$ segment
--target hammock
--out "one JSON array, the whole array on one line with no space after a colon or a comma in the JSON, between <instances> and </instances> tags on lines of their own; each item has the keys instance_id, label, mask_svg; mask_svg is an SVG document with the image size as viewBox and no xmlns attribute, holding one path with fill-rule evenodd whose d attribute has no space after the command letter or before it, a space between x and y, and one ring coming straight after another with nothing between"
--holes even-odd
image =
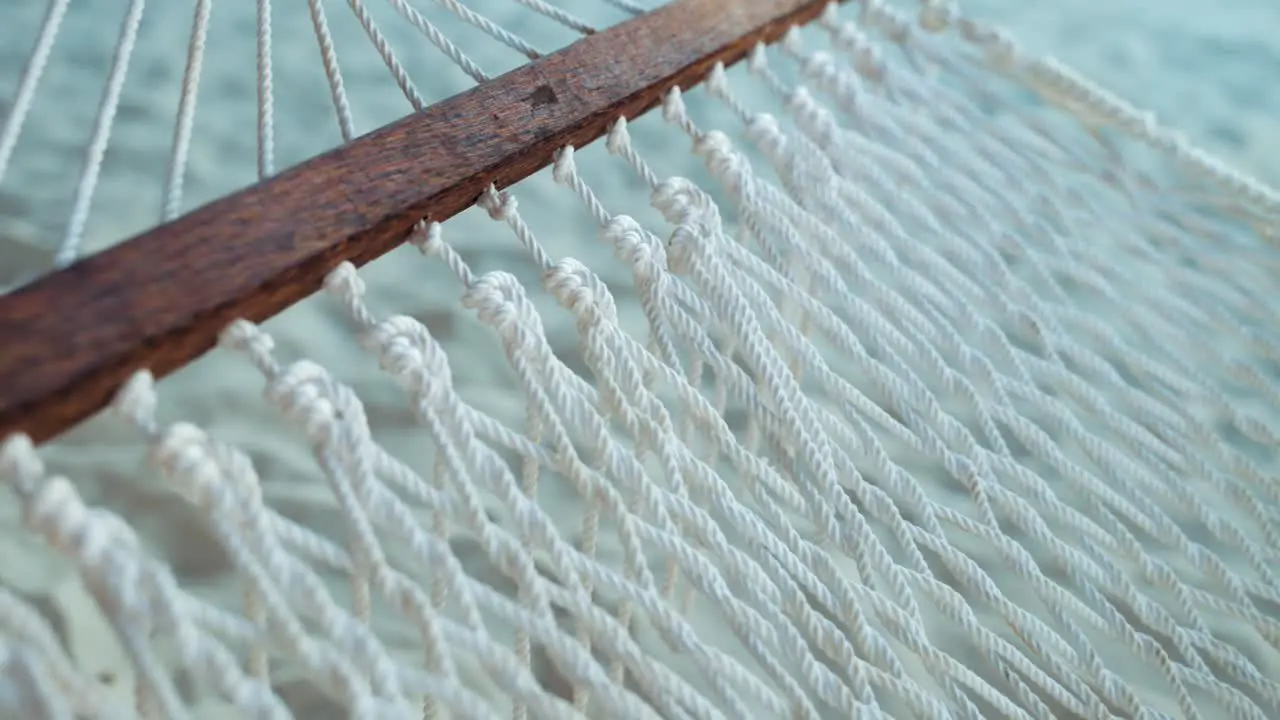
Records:
<instances>
[{"instance_id":1,"label":"hammock","mask_svg":"<svg viewBox=\"0 0 1280 720\"><path fill-rule=\"evenodd\" d=\"M1271 718L1280 716L1280 509L1277 194L1051 58L1038 57L948 2L678 0L654 9L630 0L438 2L308 2L306 18L258 0L252 135L200 150L198 92L230 76L205 55L224 5L196 0L171 139L162 157L125 80L162 84L145 19L174 9L128 0L80 172L54 228L38 228L0 301L0 477L8 494L0 591L0 716L30 718ZM58 87L59 38L93 29L99 6L55 0L6 9L33 48L0 125L0 188L25 180L60 136L39 122L40 89ZM161 180L150 187L107 149L137 121ZM218 188L200 169L227 161L248 147L257 183ZM434 103L415 83L444 74L442 56L472 88ZM322 61L312 76L281 71L310 35ZM321 130L307 86L324 92L338 127ZM503 47L512 70L499 74L475 58ZM159 219L140 219L137 195L157 203Z\"/></svg>"}]
</instances>

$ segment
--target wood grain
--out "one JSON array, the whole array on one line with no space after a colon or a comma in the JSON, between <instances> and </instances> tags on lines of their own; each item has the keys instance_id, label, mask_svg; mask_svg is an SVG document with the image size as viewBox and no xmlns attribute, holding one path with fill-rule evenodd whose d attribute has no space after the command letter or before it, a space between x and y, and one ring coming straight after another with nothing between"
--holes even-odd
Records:
<instances>
[{"instance_id":1,"label":"wood grain","mask_svg":"<svg viewBox=\"0 0 1280 720\"><path fill-rule=\"evenodd\" d=\"M203 207L0 298L0 439L20 430L42 443L101 409L135 370L147 367L159 378L212 349L220 330L237 317L260 322L318 290L325 274L346 259L359 266L395 248L420 219L444 220L471 206L490 183L506 188L549 164L558 147L585 145L601 136L618 117L632 118L654 107L672 86L687 88L702 81L717 61L732 65L760 42L776 42L789 27L815 19L830 0L678 0L655 11L587 37L562 50L378 130L265 181Z\"/></svg>"}]
</instances>

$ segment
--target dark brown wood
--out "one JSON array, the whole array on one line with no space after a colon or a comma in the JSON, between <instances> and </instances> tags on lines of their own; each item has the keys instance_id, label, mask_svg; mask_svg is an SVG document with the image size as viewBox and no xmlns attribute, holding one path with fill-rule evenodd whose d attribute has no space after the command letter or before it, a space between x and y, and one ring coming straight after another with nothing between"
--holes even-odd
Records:
<instances>
[{"instance_id":1,"label":"dark brown wood","mask_svg":"<svg viewBox=\"0 0 1280 720\"><path fill-rule=\"evenodd\" d=\"M686 88L701 82L717 61L732 65L759 43L777 41L788 28L814 19L831 0L680 0L584 40L358 139L346 145L86 259L0 299L0 439L18 430L42 443L104 407L118 387L137 369L148 368L159 378L210 350L220 330L237 317L260 322L316 291L325 275L343 260L362 265L400 244L417 221L446 219L471 206L490 183L504 188L547 166L562 145L582 146L600 137L620 115L631 119L655 106L672 86Z\"/></svg>"}]
</instances>

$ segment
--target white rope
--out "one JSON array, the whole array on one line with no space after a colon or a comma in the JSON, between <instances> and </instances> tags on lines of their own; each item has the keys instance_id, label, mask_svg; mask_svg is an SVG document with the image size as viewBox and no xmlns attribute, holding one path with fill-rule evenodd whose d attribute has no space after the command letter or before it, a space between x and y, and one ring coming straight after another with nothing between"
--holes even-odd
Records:
<instances>
[{"instance_id":1,"label":"white rope","mask_svg":"<svg viewBox=\"0 0 1280 720\"><path fill-rule=\"evenodd\" d=\"M486 17L475 12L456 0L436 0L436 2L455 14L464 21L478 28L505 45L519 52L529 59L536 59L541 54L529 44L516 35L507 31Z\"/></svg>"},{"instance_id":2,"label":"white rope","mask_svg":"<svg viewBox=\"0 0 1280 720\"><path fill-rule=\"evenodd\" d=\"M3 179L35 96L36 90L47 64L70 0L51 0L39 31L35 45L23 70L20 83L0 136L0 181Z\"/></svg>"},{"instance_id":3,"label":"white rope","mask_svg":"<svg viewBox=\"0 0 1280 720\"><path fill-rule=\"evenodd\" d=\"M422 111L427 105L426 100L419 94L408 73L393 52L390 45L370 16L364 3L360 0L349 0L349 5L395 79L396 83L409 101L415 111Z\"/></svg>"},{"instance_id":4,"label":"white rope","mask_svg":"<svg viewBox=\"0 0 1280 720\"><path fill-rule=\"evenodd\" d=\"M61 442L38 451L20 434L0 443L0 472L28 533L69 562L124 655L120 695L105 690L34 602L0 585L0 714L34 718L207 716L294 717L325 707L354 718L1222 718L1264 720L1280 713L1280 488L1273 449L1280 437L1280 345L1266 335L1280 317L1271 289L1280 260L1264 231L1275 191L1173 142L1150 118L939 1L908 15L883 2L861 0L752 53L742 69L713 68L702 91L670 90L652 117L613 123L602 148L559 148L547 175L478 197L479 216L417 226L407 239L427 260L420 270L400 255L363 272L344 262L325 278L324 294L365 352L344 358L312 328L232 322L217 351L251 367L286 435L213 422L184 405L162 409L152 376L140 371L119 391L103 424L130 429L142 461L136 482L176 494L201 521L191 536L227 558L219 577L192 584L146 537L146 520L94 506L94 468L57 463ZM197 0L164 189L166 218L179 213L211 3ZM258 174L271 174L276 127L272 38L283 19L263 0L257 9ZM348 37L314 0L307 7L343 139L358 132L336 47ZM357 36L370 43L414 111L430 103L366 0L348 0ZM396 14L477 82L488 76L430 17L401 0L387 0ZM533 59L540 53L489 14L441 0L436 4L506 49ZM459 292L457 328L438 330L412 304L418 287L435 299ZM298 497L322 493L335 526L298 516ZM544 1L517 3L582 33L590 26ZM23 73L38 78L55 31L47 31ZM1044 93L1049 109L1009 100L1029 87ZM381 370L400 393L374 385L359 363ZM365 282L393 264L399 288ZM1124 130L1132 144L1095 134L1099 122ZM398 445L385 417L398 413L408 424ZM127 22L112 77L132 52ZM1129 162L1144 143L1160 169ZM0 138L16 138L23 111L15 110Z\"/></svg>"},{"instance_id":5,"label":"white rope","mask_svg":"<svg viewBox=\"0 0 1280 720\"><path fill-rule=\"evenodd\" d=\"M321 0L308 0L308 7L315 35L319 45L322 63L329 86L332 101L343 141L348 142L355 137L350 107L327 18ZM263 31L260 27L260 38Z\"/></svg>"},{"instance_id":6,"label":"white rope","mask_svg":"<svg viewBox=\"0 0 1280 720\"><path fill-rule=\"evenodd\" d=\"M65 234L55 256L55 266L66 267L77 259L85 227L88 221L93 197L109 142L120 98L135 45L145 6L145 0L131 0L120 34L107 84L98 109L93 136L89 144L82 173L71 206Z\"/></svg>"},{"instance_id":7,"label":"white rope","mask_svg":"<svg viewBox=\"0 0 1280 720\"><path fill-rule=\"evenodd\" d=\"M257 168L259 180L274 174L274 113L272 55L272 0L257 0L257 139L258 143Z\"/></svg>"},{"instance_id":8,"label":"white rope","mask_svg":"<svg viewBox=\"0 0 1280 720\"><path fill-rule=\"evenodd\" d=\"M403 0L388 0L397 11L414 27L423 33L433 45L445 54L447 58L460 68L477 83L485 82L489 77L471 58L464 53L443 33L420 13Z\"/></svg>"},{"instance_id":9,"label":"white rope","mask_svg":"<svg viewBox=\"0 0 1280 720\"><path fill-rule=\"evenodd\" d=\"M574 31L584 35L596 32L594 28L566 10L558 8L543 0L514 0L519 4L525 6L542 15Z\"/></svg>"},{"instance_id":10,"label":"white rope","mask_svg":"<svg viewBox=\"0 0 1280 720\"><path fill-rule=\"evenodd\" d=\"M184 73L171 159L169 165L164 205L161 220L171 220L179 214L182 199L183 185L186 170L195 115L196 100L207 37L211 6L211 0L197 0L188 52L188 59Z\"/></svg>"}]
</instances>

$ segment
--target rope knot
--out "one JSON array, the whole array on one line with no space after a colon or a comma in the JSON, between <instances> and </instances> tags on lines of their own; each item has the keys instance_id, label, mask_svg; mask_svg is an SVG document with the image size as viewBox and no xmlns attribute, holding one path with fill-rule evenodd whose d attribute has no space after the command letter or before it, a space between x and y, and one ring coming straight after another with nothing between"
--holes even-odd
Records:
<instances>
[{"instance_id":1,"label":"rope knot","mask_svg":"<svg viewBox=\"0 0 1280 720\"><path fill-rule=\"evenodd\" d=\"M353 264L348 261L344 261L325 276L322 287L345 301L352 301L362 298L366 292L366 286Z\"/></svg>"},{"instance_id":2,"label":"rope knot","mask_svg":"<svg viewBox=\"0 0 1280 720\"><path fill-rule=\"evenodd\" d=\"M155 415L158 403L154 377L146 369L135 372L116 394L111 404L112 409L123 418L146 430L152 430L155 425Z\"/></svg>"},{"instance_id":3,"label":"rope knot","mask_svg":"<svg viewBox=\"0 0 1280 720\"><path fill-rule=\"evenodd\" d=\"M130 550L138 548L137 537L126 523L103 511L91 509L85 505L71 481L62 476L54 476L41 484L24 508L24 521L32 530L41 535L56 549L75 555L83 568L100 568L113 549Z\"/></svg>"},{"instance_id":4,"label":"rope knot","mask_svg":"<svg viewBox=\"0 0 1280 720\"><path fill-rule=\"evenodd\" d=\"M718 209L712 199L691 181L685 178L673 177L660 184L652 194L651 204L662 213L667 220L676 226L668 240L666 254L670 271L681 275L689 271L697 250L705 252L714 245L715 239L721 232L721 223Z\"/></svg>"},{"instance_id":5,"label":"rope knot","mask_svg":"<svg viewBox=\"0 0 1280 720\"><path fill-rule=\"evenodd\" d=\"M840 9L837 3L831 2L824 7L817 19L817 24L821 27L829 29L838 27L842 23L841 18Z\"/></svg>"},{"instance_id":6,"label":"rope knot","mask_svg":"<svg viewBox=\"0 0 1280 720\"><path fill-rule=\"evenodd\" d=\"M759 147L767 156L776 161L785 161L786 155L787 140L776 117L768 113L758 113L751 118L747 124L746 131L747 137Z\"/></svg>"},{"instance_id":7,"label":"rope knot","mask_svg":"<svg viewBox=\"0 0 1280 720\"><path fill-rule=\"evenodd\" d=\"M823 85L834 85L838 83L838 71L834 57L826 51L816 51L806 57L802 64L802 69L805 74L816 79ZM797 92L802 89L798 87Z\"/></svg>"},{"instance_id":8,"label":"rope knot","mask_svg":"<svg viewBox=\"0 0 1280 720\"><path fill-rule=\"evenodd\" d=\"M577 175L574 157L575 152L573 146L567 145L556 152L553 167L553 179L557 184L566 185L570 184L575 176Z\"/></svg>"},{"instance_id":9,"label":"rope knot","mask_svg":"<svg viewBox=\"0 0 1280 720\"><path fill-rule=\"evenodd\" d=\"M724 64L721 62L716 62L709 74L705 82L709 93L714 97L721 99L726 99L730 96L730 92Z\"/></svg>"},{"instance_id":10,"label":"rope knot","mask_svg":"<svg viewBox=\"0 0 1280 720\"><path fill-rule=\"evenodd\" d=\"M981 43L987 61L998 70L1009 71L1015 69L1021 60L1021 50L1010 34L999 28L992 28Z\"/></svg>"},{"instance_id":11,"label":"rope knot","mask_svg":"<svg viewBox=\"0 0 1280 720\"><path fill-rule=\"evenodd\" d=\"M606 141L606 148L611 155L622 155L631 144L627 120L621 116L610 128Z\"/></svg>"},{"instance_id":12,"label":"rope knot","mask_svg":"<svg viewBox=\"0 0 1280 720\"><path fill-rule=\"evenodd\" d=\"M415 225L408 238L408 243L415 247L425 256L432 256L440 253L442 242L442 227L440 223L432 221L433 222L420 222Z\"/></svg>"},{"instance_id":13,"label":"rope knot","mask_svg":"<svg viewBox=\"0 0 1280 720\"><path fill-rule=\"evenodd\" d=\"M617 257L631 266L639 288L643 290L662 276L667 264L666 254L660 243L650 235L645 232L634 218L624 215L613 217L601 231L602 238L613 245Z\"/></svg>"},{"instance_id":14,"label":"rope knot","mask_svg":"<svg viewBox=\"0 0 1280 720\"><path fill-rule=\"evenodd\" d=\"M959 12L955 3L948 0L926 0L920 12L918 20L920 27L928 32L935 33L943 32L959 18Z\"/></svg>"},{"instance_id":15,"label":"rope knot","mask_svg":"<svg viewBox=\"0 0 1280 720\"><path fill-rule=\"evenodd\" d=\"M765 44L757 42L753 47L749 55L747 64L748 70L751 74L759 75L768 68L768 58Z\"/></svg>"},{"instance_id":16,"label":"rope knot","mask_svg":"<svg viewBox=\"0 0 1280 720\"><path fill-rule=\"evenodd\" d=\"M323 367L311 361L301 360L287 367L268 383L265 393L267 400L280 409L286 417L301 424L308 439L317 443L331 436L335 430L340 415L328 392L329 376Z\"/></svg>"},{"instance_id":17,"label":"rope knot","mask_svg":"<svg viewBox=\"0 0 1280 720\"><path fill-rule=\"evenodd\" d=\"M878 49L857 26L852 23L842 23L834 34L834 44L839 50L852 56L854 60L854 68L860 76L878 82L883 79L884 71L883 63Z\"/></svg>"},{"instance_id":18,"label":"rope knot","mask_svg":"<svg viewBox=\"0 0 1280 720\"><path fill-rule=\"evenodd\" d=\"M909 42L912 32L912 26L896 8L892 7L884 0L863 0L863 10L861 24L868 27L878 27L883 34L896 44L901 45Z\"/></svg>"},{"instance_id":19,"label":"rope knot","mask_svg":"<svg viewBox=\"0 0 1280 720\"><path fill-rule=\"evenodd\" d=\"M662 117L666 122L673 123L678 123L684 119L687 115L680 88L678 87L672 87L665 95L663 101Z\"/></svg>"},{"instance_id":20,"label":"rope knot","mask_svg":"<svg viewBox=\"0 0 1280 720\"><path fill-rule=\"evenodd\" d=\"M885 74L885 66L879 49L874 46L863 46L858 49L854 56L855 61L854 66L858 73L865 78L877 83L883 81Z\"/></svg>"},{"instance_id":21,"label":"rope knot","mask_svg":"<svg viewBox=\"0 0 1280 720\"><path fill-rule=\"evenodd\" d=\"M279 371L272 357L274 342L272 337L260 329L256 324L246 320L238 319L228 325L219 335L219 344L231 350L247 354L253 363L269 377Z\"/></svg>"},{"instance_id":22,"label":"rope knot","mask_svg":"<svg viewBox=\"0 0 1280 720\"><path fill-rule=\"evenodd\" d=\"M800 26L793 25L786 30L781 40L782 47L791 52L796 52L804 48L805 43L802 37Z\"/></svg>"},{"instance_id":23,"label":"rope knot","mask_svg":"<svg viewBox=\"0 0 1280 720\"><path fill-rule=\"evenodd\" d=\"M516 198L506 191L499 192L492 183L480 197L477 204L486 211L493 220L508 221L516 212L518 205Z\"/></svg>"},{"instance_id":24,"label":"rope knot","mask_svg":"<svg viewBox=\"0 0 1280 720\"><path fill-rule=\"evenodd\" d=\"M14 434L6 439L0 446L0 477L15 490L20 497L28 497L35 491L38 480L45 474L45 466L29 436L22 434Z\"/></svg>"},{"instance_id":25,"label":"rope knot","mask_svg":"<svg viewBox=\"0 0 1280 720\"><path fill-rule=\"evenodd\" d=\"M401 386L414 393L425 403L435 407L452 389L451 371L446 354L430 335L428 329L412 317L398 315L387 318L362 336L361 341L366 348L378 354L380 366L394 377Z\"/></svg>"},{"instance_id":26,"label":"rope knot","mask_svg":"<svg viewBox=\"0 0 1280 720\"><path fill-rule=\"evenodd\" d=\"M615 302L605 283L592 271L576 259L566 257L543 274L544 285L562 305L575 314L580 322L593 327L602 323L617 324L617 311Z\"/></svg>"},{"instance_id":27,"label":"rope knot","mask_svg":"<svg viewBox=\"0 0 1280 720\"><path fill-rule=\"evenodd\" d=\"M542 331L541 320L518 280L512 274L501 271L494 271L483 275L463 294L462 305L477 312L477 316L481 321L494 327L508 340L519 341L526 331L540 335Z\"/></svg>"},{"instance_id":28,"label":"rope knot","mask_svg":"<svg viewBox=\"0 0 1280 720\"><path fill-rule=\"evenodd\" d=\"M739 192L744 180L745 161L736 152L731 141L724 132L713 130L698 138L694 144L694 153L703 159L709 171L733 193Z\"/></svg>"},{"instance_id":29,"label":"rope knot","mask_svg":"<svg viewBox=\"0 0 1280 720\"><path fill-rule=\"evenodd\" d=\"M208 450L208 438L204 431L192 424L180 422L168 427L149 450L150 461L157 466L179 494L196 506L207 509L215 505L220 497L228 488L216 459Z\"/></svg>"},{"instance_id":30,"label":"rope knot","mask_svg":"<svg viewBox=\"0 0 1280 720\"><path fill-rule=\"evenodd\" d=\"M839 124L832 112L815 101L810 93L804 88L799 88L790 95L787 101L788 108L792 111L798 123L802 128L813 136L813 141L821 148L829 148L840 131Z\"/></svg>"},{"instance_id":31,"label":"rope knot","mask_svg":"<svg viewBox=\"0 0 1280 720\"><path fill-rule=\"evenodd\" d=\"M718 208L710 196L689 179L677 176L670 178L658 185L651 195L651 205L661 213L667 221L674 224L691 223L698 223L718 232L720 227L720 218Z\"/></svg>"}]
</instances>

